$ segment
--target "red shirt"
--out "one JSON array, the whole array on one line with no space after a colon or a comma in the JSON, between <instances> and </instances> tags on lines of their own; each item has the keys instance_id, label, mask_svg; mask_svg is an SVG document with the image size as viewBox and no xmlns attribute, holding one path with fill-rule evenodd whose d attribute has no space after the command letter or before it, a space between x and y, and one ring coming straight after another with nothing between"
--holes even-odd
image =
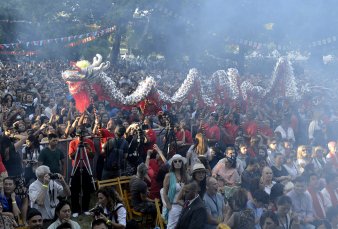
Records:
<instances>
[{"instance_id":1,"label":"red shirt","mask_svg":"<svg viewBox=\"0 0 338 229\"><path fill-rule=\"evenodd\" d=\"M99 152L103 151L102 150L102 146L108 141L108 139L112 138L116 138L115 137L114 133L111 132L104 128L101 128L100 131L101 143L99 147Z\"/></svg>"},{"instance_id":2,"label":"red shirt","mask_svg":"<svg viewBox=\"0 0 338 229\"><path fill-rule=\"evenodd\" d=\"M185 143L190 144L194 143L193 142L192 136L190 132L191 131L185 130ZM183 132L181 131L177 131L175 135L176 135L177 142L178 141L182 141L183 139Z\"/></svg>"},{"instance_id":3,"label":"red shirt","mask_svg":"<svg viewBox=\"0 0 338 229\"><path fill-rule=\"evenodd\" d=\"M144 148L144 153L147 153L147 150L152 149L153 149L153 145L156 144L157 139L156 134L156 132L152 129L148 129L147 131L146 129L146 134L148 141L149 145L148 143Z\"/></svg>"},{"instance_id":4,"label":"red shirt","mask_svg":"<svg viewBox=\"0 0 338 229\"><path fill-rule=\"evenodd\" d=\"M254 121L249 121L248 123L244 124L244 127L243 125L246 134L250 136L256 136L257 134L258 126L256 122Z\"/></svg>"},{"instance_id":5,"label":"red shirt","mask_svg":"<svg viewBox=\"0 0 338 229\"><path fill-rule=\"evenodd\" d=\"M239 127L236 125L232 123L228 122L224 124L224 127L229 135L230 135L231 139L229 139L231 142L232 143L234 142L238 132Z\"/></svg>"},{"instance_id":6,"label":"red shirt","mask_svg":"<svg viewBox=\"0 0 338 229\"><path fill-rule=\"evenodd\" d=\"M0 174L7 171L2 161L2 158L0 154Z\"/></svg>"},{"instance_id":7,"label":"red shirt","mask_svg":"<svg viewBox=\"0 0 338 229\"><path fill-rule=\"evenodd\" d=\"M216 141L220 141L220 128L216 125L212 126L213 127L206 126L205 130L206 136L209 139L215 139Z\"/></svg>"},{"instance_id":8,"label":"red shirt","mask_svg":"<svg viewBox=\"0 0 338 229\"><path fill-rule=\"evenodd\" d=\"M95 149L93 141L90 139L84 139L84 143L89 160L90 158L94 153L95 155ZM79 142L79 139L74 139L69 143L69 147L68 154L70 157L75 157L76 155L77 150ZM72 166L74 166L75 161L76 160L72 159ZM84 159L85 159L85 157L84 152L81 152ZM80 155L79 154L77 159L78 159L79 159ZM76 162L77 164L78 160Z\"/></svg>"},{"instance_id":9,"label":"red shirt","mask_svg":"<svg viewBox=\"0 0 338 229\"><path fill-rule=\"evenodd\" d=\"M149 197L149 198L153 199L157 198L160 199L160 189L162 188L162 184L157 182L156 179L159 169L161 165L156 159L150 159L149 162L148 174L150 178L151 182Z\"/></svg>"},{"instance_id":10,"label":"red shirt","mask_svg":"<svg viewBox=\"0 0 338 229\"><path fill-rule=\"evenodd\" d=\"M262 134L269 137L273 137L274 135L274 134L273 130L268 127L261 127L260 131L261 131Z\"/></svg>"},{"instance_id":11,"label":"red shirt","mask_svg":"<svg viewBox=\"0 0 338 229\"><path fill-rule=\"evenodd\" d=\"M338 162L336 152L329 152L327 156L328 161L336 168L338 168Z\"/></svg>"}]
</instances>

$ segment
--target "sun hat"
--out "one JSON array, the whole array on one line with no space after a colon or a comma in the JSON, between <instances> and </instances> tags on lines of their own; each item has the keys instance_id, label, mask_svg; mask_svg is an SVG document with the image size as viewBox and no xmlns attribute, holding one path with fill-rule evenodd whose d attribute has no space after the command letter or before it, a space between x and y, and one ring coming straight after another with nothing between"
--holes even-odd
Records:
<instances>
[{"instance_id":1,"label":"sun hat","mask_svg":"<svg viewBox=\"0 0 338 229\"><path fill-rule=\"evenodd\" d=\"M194 164L192 171L192 173L194 173L198 171L206 171L206 170L205 166L201 163L198 163Z\"/></svg>"},{"instance_id":2,"label":"sun hat","mask_svg":"<svg viewBox=\"0 0 338 229\"><path fill-rule=\"evenodd\" d=\"M169 160L168 164L169 163L170 166L174 160L179 160L183 161L184 165L185 164L187 163L187 159L184 157L178 154L176 154Z\"/></svg>"}]
</instances>

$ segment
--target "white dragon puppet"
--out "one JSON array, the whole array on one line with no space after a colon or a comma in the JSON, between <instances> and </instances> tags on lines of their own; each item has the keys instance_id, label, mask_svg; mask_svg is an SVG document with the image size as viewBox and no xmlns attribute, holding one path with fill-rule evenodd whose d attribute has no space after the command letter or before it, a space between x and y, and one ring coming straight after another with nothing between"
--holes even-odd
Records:
<instances>
[{"instance_id":1,"label":"white dragon puppet","mask_svg":"<svg viewBox=\"0 0 338 229\"><path fill-rule=\"evenodd\" d=\"M218 101L215 97L216 93L218 97L222 96L233 100L246 100L251 96L262 99L268 96L289 98L297 101L300 97L300 91L297 86L290 61L285 58L281 58L278 60L271 78L265 86L255 84L248 80L240 81L239 75L237 69L231 68L227 70L217 70L210 78L201 77L196 69L190 69L185 80L172 96L169 95L162 91L157 89L155 79L150 76L140 82L134 91L128 95L124 95L113 80L104 71L109 68L110 62L102 62L102 56L98 54L94 57L92 65L87 61L79 61L74 64L73 69L64 71L62 74L63 79L67 82L70 92L76 101L76 107L82 113L90 104L90 93L94 90L100 99L107 100L118 106L132 106L139 105L145 101L150 101L155 104L171 104L180 103L192 94L196 96L207 106L214 106Z\"/></svg>"}]
</instances>

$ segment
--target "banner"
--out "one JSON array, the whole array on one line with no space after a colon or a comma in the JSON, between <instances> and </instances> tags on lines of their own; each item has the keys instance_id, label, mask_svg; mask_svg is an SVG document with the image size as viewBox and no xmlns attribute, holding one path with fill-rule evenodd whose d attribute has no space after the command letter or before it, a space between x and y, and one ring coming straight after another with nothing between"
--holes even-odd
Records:
<instances>
[{"instance_id":1,"label":"banner","mask_svg":"<svg viewBox=\"0 0 338 229\"><path fill-rule=\"evenodd\" d=\"M87 43L82 41L88 38L87 42L92 41L98 37L102 36L106 34L111 33L115 31L115 26L112 27L108 28L88 33L58 38L34 41L24 42L13 43L5 44L0 44L0 49L7 49L24 47L27 48L33 46L39 46L39 47L48 45L54 43L54 44L63 43L67 43L75 40L82 39L80 43ZM76 46L74 45L72 46L68 46L71 47Z\"/></svg>"},{"instance_id":2,"label":"banner","mask_svg":"<svg viewBox=\"0 0 338 229\"><path fill-rule=\"evenodd\" d=\"M14 55L27 56L31 56L36 55L39 53L36 51L0 51L0 55Z\"/></svg>"}]
</instances>

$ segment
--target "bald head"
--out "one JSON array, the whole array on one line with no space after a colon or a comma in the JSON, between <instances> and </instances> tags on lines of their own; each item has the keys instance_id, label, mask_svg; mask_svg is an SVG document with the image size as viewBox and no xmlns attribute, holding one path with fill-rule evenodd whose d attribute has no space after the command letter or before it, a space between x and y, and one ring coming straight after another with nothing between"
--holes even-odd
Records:
<instances>
[{"instance_id":1,"label":"bald head","mask_svg":"<svg viewBox=\"0 0 338 229\"><path fill-rule=\"evenodd\" d=\"M218 184L217 180L213 177L208 177L207 180L207 193L210 195L215 195L217 193L218 189Z\"/></svg>"},{"instance_id":2,"label":"bald head","mask_svg":"<svg viewBox=\"0 0 338 229\"><path fill-rule=\"evenodd\" d=\"M184 186L185 197L187 200L191 200L195 198L197 196L199 188L198 184L194 181L195 182L192 182Z\"/></svg>"}]
</instances>

